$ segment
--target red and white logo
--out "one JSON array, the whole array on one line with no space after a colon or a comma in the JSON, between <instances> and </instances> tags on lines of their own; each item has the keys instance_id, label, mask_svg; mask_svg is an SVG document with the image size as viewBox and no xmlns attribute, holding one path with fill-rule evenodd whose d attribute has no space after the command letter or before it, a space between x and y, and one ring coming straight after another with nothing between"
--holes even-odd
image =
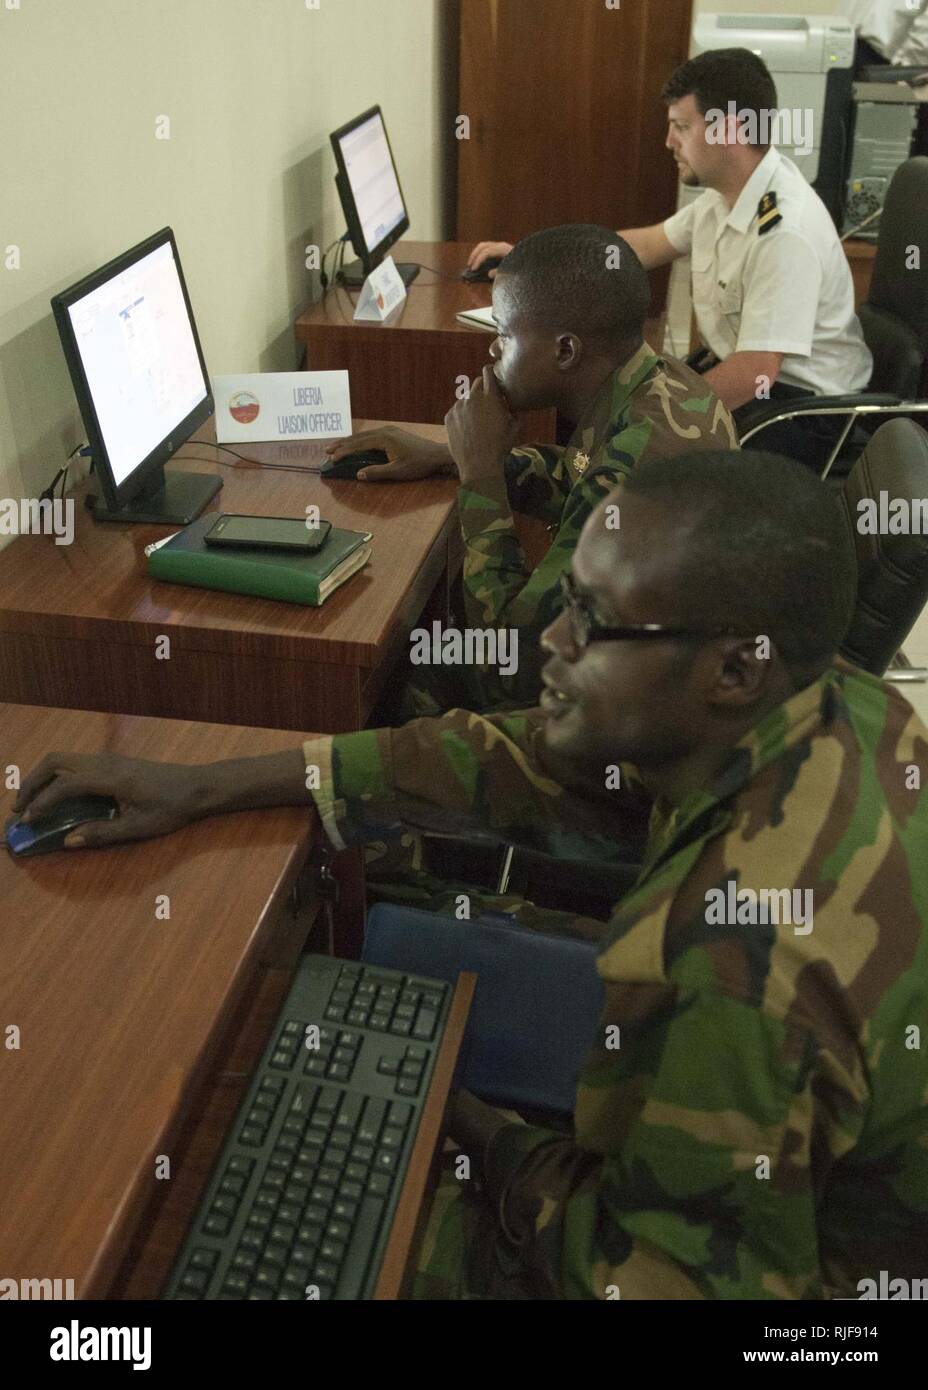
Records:
<instances>
[{"instance_id":1,"label":"red and white logo","mask_svg":"<svg viewBox=\"0 0 928 1390\"><path fill-rule=\"evenodd\" d=\"M241 425L251 424L258 416L260 412L260 403L257 397L251 392L243 390L232 395L229 402L229 411L233 419Z\"/></svg>"}]
</instances>

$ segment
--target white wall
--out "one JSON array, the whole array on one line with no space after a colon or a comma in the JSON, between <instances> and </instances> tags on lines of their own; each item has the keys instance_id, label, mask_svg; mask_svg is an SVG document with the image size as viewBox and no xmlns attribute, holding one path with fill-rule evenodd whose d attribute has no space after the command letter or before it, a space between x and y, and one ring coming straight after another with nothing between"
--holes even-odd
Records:
<instances>
[{"instance_id":1,"label":"white wall","mask_svg":"<svg viewBox=\"0 0 928 1390\"><path fill-rule=\"evenodd\" d=\"M319 0L319 10L307 9L306 0L0 0L0 497L31 496L44 487L84 434L49 307L49 297L167 223L174 229L210 372L292 369L296 364L292 322L300 307L318 294L317 281L305 268L303 248L309 243L326 244L343 231L328 133L374 102L382 103L410 212L412 233L426 240L444 236L442 155L453 48L446 0ZM170 116L171 139L155 139L156 116ZM5 269L6 247L20 248L21 269Z\"/></svg>"}]
</instances>

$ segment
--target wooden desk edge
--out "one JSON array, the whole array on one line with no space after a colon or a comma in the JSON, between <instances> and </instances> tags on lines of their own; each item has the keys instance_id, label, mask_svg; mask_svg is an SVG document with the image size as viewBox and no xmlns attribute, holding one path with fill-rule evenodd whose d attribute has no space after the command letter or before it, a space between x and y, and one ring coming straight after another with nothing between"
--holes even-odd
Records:
<instances>
[{"instance_id":1,"label":"wooden desk edge","mask_svg":"<svg viewBox=\"0 0 928 1390\"><path fill-rule=\"evenodd\" d=\"M478 977L473 972L461 972L458 977L443 1038L406 1176L393 1221L381 1268L372 1297L378 1301L400 1299L407 1276L411 1275L412 1260L422 1227L423 1205L439 1144L442 1140L445 1111Z\"/></svg>"}]
</instances>

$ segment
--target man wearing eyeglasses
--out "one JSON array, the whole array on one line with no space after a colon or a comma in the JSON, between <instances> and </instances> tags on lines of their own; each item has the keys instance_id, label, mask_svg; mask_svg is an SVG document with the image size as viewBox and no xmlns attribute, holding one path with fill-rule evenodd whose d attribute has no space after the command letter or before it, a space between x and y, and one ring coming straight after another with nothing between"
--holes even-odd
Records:
<instances>
[{"instance_id":1,"label":"man wearing eyeglasses","mask_svg":"<svg viewBox=\"0 0 928 1390\"><path fill-rule=\"evenodd\" d=\"M53 753L25 779L15 805L37 816L65 796L101 792L119 800L120 817L69 837L74 848L163 834L197 817L245 807L309 803L335 848L383 835L384 827L476 831L532 845L552 826L620 840L642 789L653 806L640 879L605 922L575 916L564 929L597 940L606 1000L597 1041L579 1080L572 1133L519 1122L461 1092L449 1128L477 1179L443 1184L425 1240L415 1294L424 1298L783 1299L857 1296L884 1271L904 1280L928 1276L928 1109L925 1098L928 954L928 801L919 789L928 731L894 687L834 662L857 597L854 544L838 500L800 465L775 455L714 452L643 464L586 523L565 588L566 607L546 632L542 709L483 717L460 710L405 726L310 740L289 753L195 768ZM764 893L804 910L757 916ZM306 765L323 769L321 791L306 792Z\"/></svg>"}]
</instances>

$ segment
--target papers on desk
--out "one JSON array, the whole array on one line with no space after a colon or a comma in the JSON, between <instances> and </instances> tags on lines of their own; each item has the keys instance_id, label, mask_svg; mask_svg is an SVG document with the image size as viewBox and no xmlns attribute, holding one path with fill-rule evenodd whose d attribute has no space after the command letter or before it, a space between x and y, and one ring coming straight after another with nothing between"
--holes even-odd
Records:
<instances>
[{"instance_id":1,"label":"papers on desk","mask_svg":"<svg viewBox=\"0 0 928 1390\"><path fill-rule=\"evenodd\" d=\"M493 317L492 305L487 307L459 312L456 316L458 320L471 326L475 326L491 332L495 334L497 330Z\"/></svg>"}]
</instances>

